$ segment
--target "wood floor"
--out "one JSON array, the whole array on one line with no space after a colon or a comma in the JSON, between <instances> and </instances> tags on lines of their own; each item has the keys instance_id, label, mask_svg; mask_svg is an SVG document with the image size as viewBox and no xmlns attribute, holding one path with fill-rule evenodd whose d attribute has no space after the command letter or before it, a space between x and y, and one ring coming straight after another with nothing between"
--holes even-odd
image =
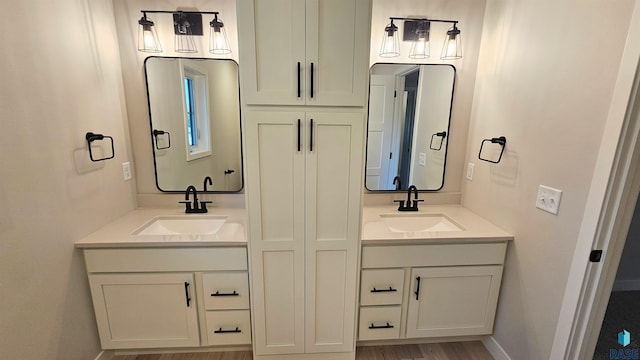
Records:
<instances>
[{"instance_id":1,"label":"wood floor","mask_svg":"<svg viewBox=\"0 0 640 360\"><path fill-rule=\"evenodd\" d=\"M358 347L356 351L356 360L494 360L490 354L478 340L471 342L460 342L408 345L380 346L372 346ZM235 352L182 353L164 354L128 355L115 356L112 360L252 360L252 353L249 351Z\"/></svg>"}]
</instances>

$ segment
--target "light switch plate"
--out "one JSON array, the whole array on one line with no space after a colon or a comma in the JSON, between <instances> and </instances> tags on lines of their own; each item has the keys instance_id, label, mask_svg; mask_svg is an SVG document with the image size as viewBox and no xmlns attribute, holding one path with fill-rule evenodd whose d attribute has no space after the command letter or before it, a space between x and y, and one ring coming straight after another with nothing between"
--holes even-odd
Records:
<instances>
[{"instance_id":1,"label":"light switch plate","mask_svg":"<svg viewBox=\"0 0 640 360\"><path fill-rule=\"evenodd\" d=\"M468 180L472 180L473 178L474 170L475 166L474 163L468 163L466 175L466 177Z\"/></svg>"},{"instance_id":2,"label":"light switch plate","mask_svg":"<svg viewBox=\"0 0 640 360\"><path fill-rule=\"evenodd\" d=\"M132 177L130 165L130 162L124 162L123 164L122 162L123 177L124 181L131 180Z\"/></svg>"},{"instance_id":3,"label":"light switch plate","mask_svg":"<svg viewBox=\"0 0 640 360\"><path fill-rule=\"evenodd\" d=\"M418 164L422 166L425 166L426 160L426 154L424 153L419 153L418 156L419 154L418 160Z\"/></svg>"},{"instance_id":4,"label":"light switch plate","mask_svg":"<svg viewBox=\"0 0 640 360\"><path fill-rule=\"evenodd\" d=\"M536 199L536 207L544 211L557 215L559 210L559 207L562 195L562 191L557 189L542 185L539 185L538 191Z\"/></svg>"}]
</instances>

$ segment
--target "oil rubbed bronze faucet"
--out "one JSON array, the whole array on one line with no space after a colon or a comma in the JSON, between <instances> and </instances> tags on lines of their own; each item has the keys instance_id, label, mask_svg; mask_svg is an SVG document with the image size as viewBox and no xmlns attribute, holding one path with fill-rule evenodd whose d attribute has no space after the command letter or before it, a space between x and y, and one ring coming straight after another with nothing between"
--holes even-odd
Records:
<instances>
[{"instance_id":1,"label":"oil rubbed bronze faucet","mask_svg":"<svg viewBox=\"0 0 640 360\"><path fill-rule=\"evenodd\" d=\"M196 188L192 185L187 187L185 194L185 201L178 202L185 204L185 213L189 214L192 213L206 213L208 212L206 204L212 203L209 201L198 201ZM193 202L189 201L190 194L193 193Z\"/></svg>"},{"instance_id":2,"label":"oil rubbed bronze faucet","mask_svg":"<svg viewBox=\"0 0 640 360\"><path fill-rule=\"evenodd\" d=\"M203 186L203 191L206 192L207 192L207 185L213 186L213 182L211 177L210 176L206 176L204 179Z\"/></svg>"},{"instance_id":3,"label":"oil rubbed bronze faucet","mask_svg":"<svg viewBox=\"0 0 640 360\"><path fill-rule=\"evenodd\" d=\"M418 191L416 185L410 185L407 192L407 197L406 204L404 200L393 200L399 203L398 211L418 211L418 202L425 201L422 199L418 199ZM411 200L412 190L414 194L414 200Z\"/></svg>"}]
</instances>

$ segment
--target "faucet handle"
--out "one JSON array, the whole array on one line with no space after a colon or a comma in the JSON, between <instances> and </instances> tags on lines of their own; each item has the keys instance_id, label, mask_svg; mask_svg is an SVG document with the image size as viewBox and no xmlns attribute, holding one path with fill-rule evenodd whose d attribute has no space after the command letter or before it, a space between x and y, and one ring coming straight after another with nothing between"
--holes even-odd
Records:
<instances>
[{"instance_id":1,"label":"faucet handle","mask_svg":"<svg viewBox=\"0 0 640 360\"><path fill-rule=\"evenodd\" d=\"M208 211L207 208L207 204L211 204L213 202L211 201L200 201L200 210L205 213Z\"/></svg>"},{"instance_id":2,"label":"faucet handle","mask_svg":"<svg viewBox=\"0 0 640 360\"><path fill-rule=\"evenodd\" d=\"M186 211L190 211L192 209L191 206L191 202L189 201L179 201L179 203L184 204L185 204L186 210Z\"/></svg>"},{"instance_id":3,"label":"faucet handle","mask_svg":"<svg viewBox=\"0 0 640 360\"><path fill-rule=\"evenodd\" d=\"M393 200L393 202L399 203L398 211L399 210L400 211L405 208L405 201L403 200Z\"/></svg>"},{"instance_id":4,"label":"faucet handle","mask_svg":"<svg viewBox=\"0 0 640 360\"><path fill-rule=\"evenodd\" d=\"M424 199L417 199L413 200L413 208L417 209L418 207L418 202L424 202Z\"/></svg>"}]
</instances>

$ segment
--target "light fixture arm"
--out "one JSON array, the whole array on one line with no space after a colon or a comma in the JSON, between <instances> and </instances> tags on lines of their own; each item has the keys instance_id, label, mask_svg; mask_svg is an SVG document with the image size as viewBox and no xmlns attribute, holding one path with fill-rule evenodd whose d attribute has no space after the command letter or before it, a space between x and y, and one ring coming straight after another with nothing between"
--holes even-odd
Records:
<instances>
[{"instance_id":1,"label":"light fixture arm","mask_svg":"<svg viewBox=\"0 0 640 360\"><path fill-rule=\"evenodd\" d=\"M396 17L389 17L389 18L393 24L393 20L410 21L421 21L432 22L449 23L453 24L455 29L456 24L460 21L454 20L435 19L423 18L416 18Z\"/></svg>"}]
</instances>

